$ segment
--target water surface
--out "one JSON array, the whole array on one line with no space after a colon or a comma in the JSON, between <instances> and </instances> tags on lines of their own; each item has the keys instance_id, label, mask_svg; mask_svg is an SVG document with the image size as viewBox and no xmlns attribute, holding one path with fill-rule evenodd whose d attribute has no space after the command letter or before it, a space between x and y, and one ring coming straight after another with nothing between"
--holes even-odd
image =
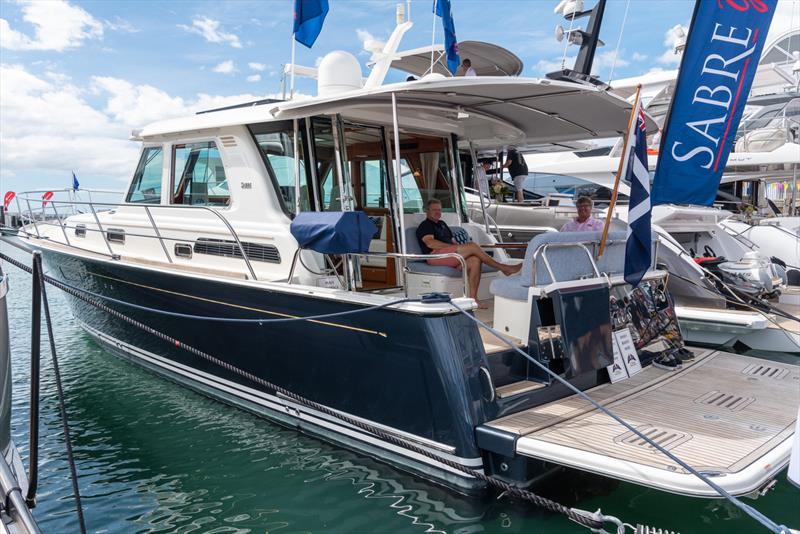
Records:
<instances>
[{"instance_id":1,"label":"water surface","mask_svg":"<svg viewBox=\"0 0 800 534\"><path fill-rule=\"evenodd\" d=\"M379 462L289 430L186 389L105 351L77 326L61 293L53 288L48 288L87 525L90 532L261 533L349 533L372 532L409 533L585 533L589 531L560 516L546 513L531 506L492 494L470 499ZM630 523L643 523L687 533L727 534L767 532L724 501L683 498L568 470L538 491L565 504L588 510L601 509ZM77 532L76 520L50 356L43 336L40 479L36 516L44 532ZM9 308L13 360L14 406L12 433L27 462L30 325L30 277L6 263L2 267L11 274ZM782 472L776 490L751 504L775 520L797 528L800 523L800 491L789 484ZM28 262L28 255L2 244L0 249Z\"/></svg>"}]
</instances>

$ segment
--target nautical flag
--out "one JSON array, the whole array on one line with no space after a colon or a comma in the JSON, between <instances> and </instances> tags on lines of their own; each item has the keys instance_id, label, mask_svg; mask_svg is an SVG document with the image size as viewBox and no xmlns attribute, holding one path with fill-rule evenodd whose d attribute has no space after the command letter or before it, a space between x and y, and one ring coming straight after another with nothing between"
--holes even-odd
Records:
<instances>
[{"instance_id":1,"label":"nautical flag","mask_svg":"<svg viewBox=\"0 0 800 534\"><path fill-rule=\"evenodd\" d=\"M628 153L622 157L628 156L623 168L622 177L630 183L630 194L628 218L628 232L626 246L624 276L625 281L634 287L638 285L644 275L650 267L652 250L651 223L650 179L648 167L646 131L645 117L641 107L641 101L637 99L637 108L633 111L636 120L632 122L631 130L628 134Z\"/></svg>"},{"instance_id":2,"label":"nautical flag","mask_svg":"<svg viewBox=\"0 0 800 534\"><path fill-rule=\"evenodd\" d=\"M448 68L451 73L455 74L460 64L458 45L451 9L451 5L450 0L434 0L434 11L437 16L441 17L443 25L445 37L445 50Z\"/></svg>"},{"instance_id":3,"label":"nautical flag","mask_svg":"<svg viewBox=\"0 0 800 534\"><path fill-rule=\"evenodd\" d=\"M715 201L721 178L731 151L773 16L777 6L777 0L697 0L681 64L673 98L663 130L657 167L653 182L653 204L669 203L710 205Z\"/></svg>"},{"instance_id":4,"label":"nautical flag","mask_svg":"<svg viewBox=\"0 0 800 534\"><path fill-rule=\"evenodd\" d=\"M48 191L43 194L42 199L43 200L42 205L43 209L46 206L47 202L51 200L53 198L54 194L52 191Z\"/></svg>"},{"instance_id":5,"label":"nautical flag","mask_svg":"<svg viewBox=\"0 0 800 534\"><path fill-rule=\"evenodd\" d=\"M72 187L73 191L77 191L78 190L80 185L74 171L72 171Z\"/></svg>"},{"instance_id":6,"label":"nautical flag","mask_svg":"<svg viewBox=\"0 0 800 534\"><path fill-rule=\"evenodd\" d=\"M321 31L324 21L329 9L328 0L295 0L294 15L294 26L293 31L296 41L311 49Z\"/></svg>"},{"instance_id":7,"label":"nautical flag","mask_svg":"<svg viewBox=\"0 0 800 534\"><path fill-rule=\"evenodd\" d=\"M8 208L8 207L15 196L15 192L11 191L9 191L5 193L3 204L4 208Z\"/></svg>"}]
</instances>

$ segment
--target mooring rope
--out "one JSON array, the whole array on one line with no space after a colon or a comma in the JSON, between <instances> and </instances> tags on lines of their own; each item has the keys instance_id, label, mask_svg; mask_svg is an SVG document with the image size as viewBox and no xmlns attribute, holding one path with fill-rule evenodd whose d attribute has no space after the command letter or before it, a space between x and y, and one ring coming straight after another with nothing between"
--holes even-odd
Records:
<instances>
[{"instance_id":1,"label":"mooring rope","mask_svg":"<svg viewBox=\"0 0 800 534\"><path fill-rule=\"evenodd\" d=\"M178 316L189 319L265 323L307 321L334 316L351 315L383 308L405 302L420 302L425 300L406 298L378 305L324 315L270 319L228 319L184 314L140 306L75 287L42 274L42 280L103 311L148 333L244 378L283 395L299 403L345 422L394 444L460 471L502 491L508 495L522 499L548 510L564 514L574 521L595 531L602 532L603 521L615 523L621 530L622 524L615 518L568 507L528 491L515 487L495 478L438 455L374 426L331 409L243 370L127 316L99 301L104 300L150 312ZM645 441L713 489L721 496L776 534L788 532L788 527L778 525L767 517L738 499L602 405L522 350L500 333L452 301L449 296L442 294L428 302L447 302L462 314L490 333L569 389ZM31 268L0 252L0 258L28 273L33 273Z\"/></svg>"},{"instance_id":2,"label":"mooring rope","mask_svg":"<svg viewBox=\"0 0 800 534\"><path fill-rule=\"evenodd\" d=\"M596 408L642 439L693 475L697 477L720 495L775 534L784 534L789 532L788 526L780 526L759 511L744 503L729 493L723 488L638 430L562 377L522 350L499 332L451 301L451 304L474 322L491 333L498 339L566 387L578 396L590 403Z\"/></svg>"},{"instance_id":3,"label":"mooring rope","mask_svg":"<svg viewBox=\"0 0 800 534\"><path fill-rule=\"evenodd\" d=\"M622 523L613 517L568 507L545 497L515 486L449 459L436 454L409 441L396 436L370 424L296 394L291 391L244 370L159 331L118 311L91 297L84 294L83 290L74 289L49 276L43 275L43 280L72 296L103 311L116 318L172 345L265 388L276 392L300 404L347 423L363 431L374 435L389 443L425 457L476 479L503 492L502 494L524 500L549 511L563 514L573 521L596 532L603 532L604 523L611 522L619 527ZM0 252L0 259L32 275L32 268ZM307 320L300 316L294 320ZM275 321L275 319L267 319L263 322Z\"/></svg>"},{"instance_id":4,"label":"mooring rope","mask_svg":"<svg viewBox=\"0 0 800 534\"><path fill-rule=\"evenodd\" d=\"M31 271L31 275L39 277L41 292L42 302L53 368L58 396L58 400L70 473L70 477L81 534L86 534L86 527L78 482L78 478L72 446L71 433L66 410L65 398L56 349L49 307L44 280L44 275L41 269L41 262L38 262L38 272Z\"/></svg>"}]
</instances>

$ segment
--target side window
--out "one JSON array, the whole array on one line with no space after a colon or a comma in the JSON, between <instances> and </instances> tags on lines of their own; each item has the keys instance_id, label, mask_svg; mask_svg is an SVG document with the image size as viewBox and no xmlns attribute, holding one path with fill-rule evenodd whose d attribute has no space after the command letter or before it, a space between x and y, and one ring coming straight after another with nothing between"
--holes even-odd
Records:
<instances>
[{"instance_id":1,"label":"side window","mask_svg":"<svg viewBox=\"0 0 800 534\"><path fill-rule=\"evenodd\" d=\"M173 187L171 203L176 204L227 206L230 202L230 196L224 168L217 146L214 142L199 142L173 145L173 154L172 181Z\"/></svg>"},{"instance_id":2,"label":"side window","mask_svg":"<svg viewBox=\"0 0 800 534\"><path fill-rule=\"evenodd\" d=\"M135 203L143 203L156 204L160 203L161 191L162 173L163 155L161 147L147 147L143 151L126 198L126 202Z\"/></svg>"},{"instance_id":3,"label":"side window","mask_svg":"<svg viewBox=\"0 0 800 534\"><path fill-rule=\"evenodd\" d=\"M292 214L295 210L295 194L296 190L295 177L295 163L296 159L294 154L293 131L281 131L277 132L254 134L263 156L267 160L277 182L284 205ZM299 156L300 160L301 202L301 209L309 210L309 197L301 144L299 144L300 152Z\"/></svg>"}]
</instances>

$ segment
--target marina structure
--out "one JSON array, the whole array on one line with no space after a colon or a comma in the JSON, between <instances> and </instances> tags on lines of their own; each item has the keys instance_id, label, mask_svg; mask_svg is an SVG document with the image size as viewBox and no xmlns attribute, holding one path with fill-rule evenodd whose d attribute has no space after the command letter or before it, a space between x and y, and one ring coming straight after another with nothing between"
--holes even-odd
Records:
<instances>
[{"instance_id":1,"label":"marina structure","mask_svg":"<svg viewBox=\"0 0 800 534\"><path fill-rule=\"evenodd\" d=\"M477 309L462 270L425 264L415 234L429 199L441 202L444 219L503 262L512 261L484 225L470 222L462 194L462 150L495 150L512 143L541 144L616 134L625 129L631 105L600 88L580 82L501 77L445 78L431 73L419 80L385 85L371 76L384 71L378 64L364 85L356 59L334 51L319 64L319 96L302 101L262 102L149 125L136 133L143 151L123 202L115 206L48 200L51 210L66 214L56 224L29 216L20 237L44 255L46 265L61 286L84 292L177 341L170 346L77 299L73 310L84 329L112 350L195 389L465 491L485 485L452 466L454 462L524 487L559 463L688 496L713 496L716 490L697 479L690 466L652 456L651 441L715 475L715 483L736 495L760 491L788 460L795 410L795 367L716 351L685 350L665 286L667 273L651 270L635 291L622 280L624 234L612 234L601 262L596 257L599 234L544 234L528 243L519 276L485 271L476 297L487 309ZM573 393L574 388L624 412L632 428L617 428ZM425 456L330 416L337 412L412 443L434 457ZM630 332L616 351L638 362L626 380L612 379L619 329ZM740 438L742 421L763 425L763 408L775 419L745 441ZM361 245L331 245L327 238L352 234ZM326 408L312 409L279 392L288 390ZM569 436L574 430L591 437L591 451ZM217 359L211 363L181 349L185 344ZM667 371L651 364L669 352ZM703 453L722 447L731 453L725 457ZM715 415L715 425L703 423L704 410ZM499 340L477 320L503 333ZM262 386L256 378L277 385L281 391ZM37 200L20 193L24 207ZM305 240L309 224L318 240Z\"/></svg>"},{"instance_id":2,"label":"marina structure","mask_svg":"<svg viewBox=\"0 0 800 534\"><path fill-rule=\"evenodd\" d=\"M567 467L683 496L727 499L750 513L736 497L764 495L789 462L800 401L800 365L793 361L773 361L718 350L741 339L700 316L694 329L687 302L706 291L716 296L702 312L742 322L765 314L729 309L729 301L751 288L746 306L778 296L786 288L787 276L770 260L742 249L742 240L706 220L709 210L667 206L653 210L652 258L639 283L626 281L626 222L616 217L609 232L555 232L556 224L575 208L567 195L555 193L538 202L503 206L465 188L466 177L477 171L480 153L498 153L512 146L540 152L581 146L587 138L614 138L636 127L656 131L656 120L590 77L592 49L582 69L541 79L521 77L517 56L485 43L471 42L480 76L450 76L449 41L424 71L424 58L438 47L397 52L412 22L401 19L366 79L355 56L338 50L325 55L310 74L317 79L317 95L308 99L260 100L146 125L131 134L141 145L139 161L119 202L81 201L58 192L21 192L13 199L22 223L13 242L43 258L48 274L32 273L65 293L79 325L107 350L201 393L468 494L492 487L526 498L543 478ZM442 221L453 231L455 251L430 251L421 226ZM693 257L701 246L710 261L723 253L734 262L717 262L720 286L739 285L726 296ZM593 528L610 519L541 500L537 503ZM420 78L385 84L390 67L416 73ZM596 40L605 0L590 15L588 34ZM503 217L510 211L540 219L509 227ZM688 300L674 289L676 278L688 280ZM797 337L787 336L786 353L800 346ZM705 227L675 227L675 220ZM503 242L517 231L517 243Z\"/></svg>"}]
</instances>

